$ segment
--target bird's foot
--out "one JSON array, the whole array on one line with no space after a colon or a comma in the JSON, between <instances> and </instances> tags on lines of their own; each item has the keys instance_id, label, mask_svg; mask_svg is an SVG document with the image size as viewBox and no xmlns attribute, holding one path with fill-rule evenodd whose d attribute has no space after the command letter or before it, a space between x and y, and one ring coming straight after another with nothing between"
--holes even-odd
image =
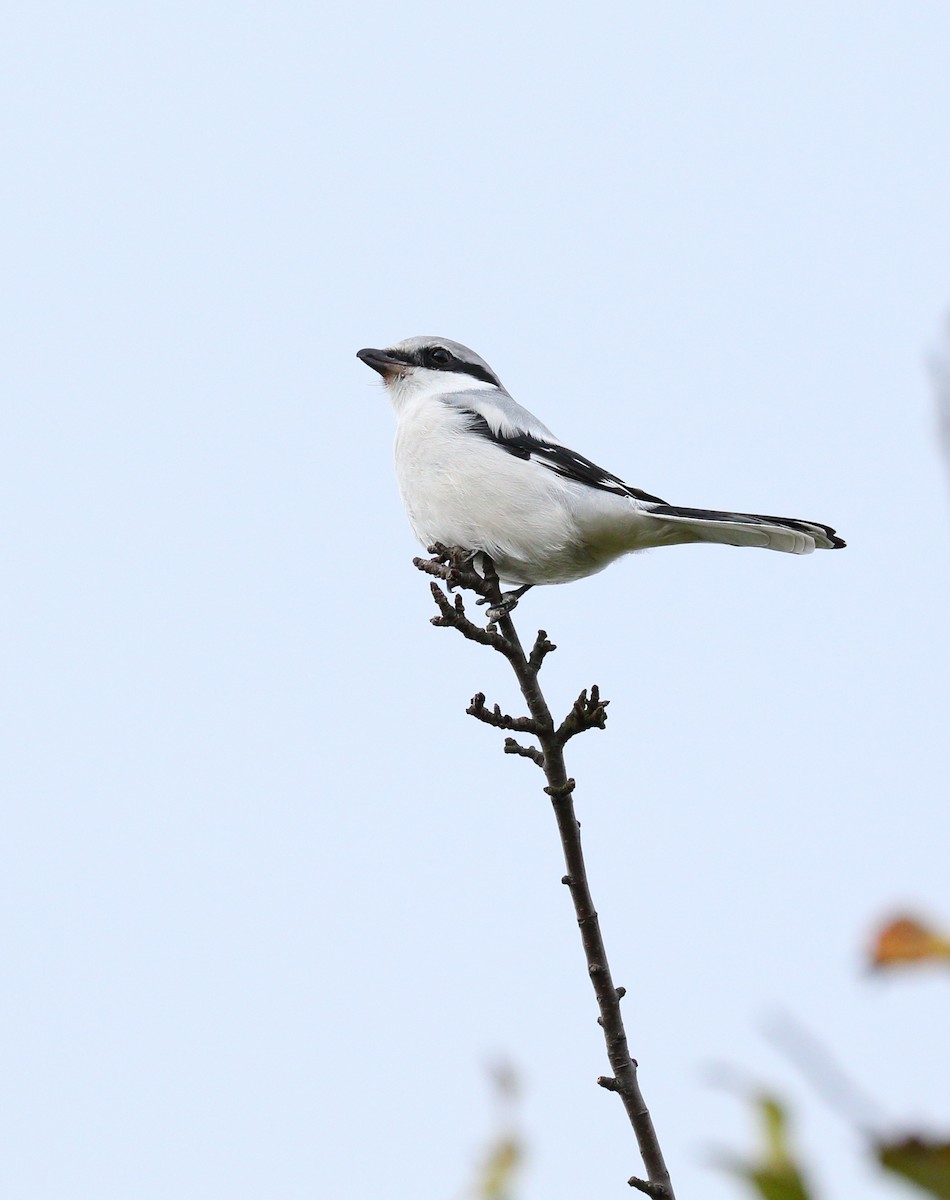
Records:
<instances>
[{"instance_id":1,"label":"bird's foot","mask_svg":"<svg viewBox=\"0 0 950 1200\"><path fill-rule=\"evenodd\" d=\"M524 585L518 588L502 594L500 602L488 608L486 615L490 624L497 622L501 617L509 615L517 605L520 599L529 589L533 585ZM475 602L479 605L485 605L491 603L487 597L481 597Z\"/></svg>"}]
</instances>

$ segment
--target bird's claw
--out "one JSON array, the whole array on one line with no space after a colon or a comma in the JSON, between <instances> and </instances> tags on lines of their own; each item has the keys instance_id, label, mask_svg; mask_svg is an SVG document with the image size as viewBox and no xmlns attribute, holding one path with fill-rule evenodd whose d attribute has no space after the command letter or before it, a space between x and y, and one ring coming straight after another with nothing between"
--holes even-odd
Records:
<instances>
[{"instance_id":1,"label":"bird's claw","mask_svg":"<svg viewBox=\"0 0 950 1200\"><path fill-rule=\"evenodd\" d=\"M500 603L488 608L486 614L489 624L494 624L501 618L508 615L517 606L519 599L518 595L509 594L504 597Z\"/></svg>"},{"instance_id":2,"label":"bird's claw","mask_svg":"<svg viewBox=\"0 0 950 1200\"><path fill-rule=\"evenodd\" d=\"M489 624L493 624L503 617L511 613L518 603L520 599L529 588L529 584L502 594L500 601L488 608L486 615ZM475 602L479 605L487 605L492 603L488 597L481 597Z\"/></svg>"}]
</instances>

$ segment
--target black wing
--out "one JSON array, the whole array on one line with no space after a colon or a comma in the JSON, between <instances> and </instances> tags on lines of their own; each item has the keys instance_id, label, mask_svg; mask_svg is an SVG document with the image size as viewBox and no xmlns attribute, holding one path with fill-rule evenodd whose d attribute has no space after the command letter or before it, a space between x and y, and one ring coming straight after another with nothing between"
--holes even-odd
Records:
<instances>
[{"instance_id":1,"label":"black wing","mask_svg":"<svg viewBox=\"0 0 950 1200\"><path fill-rule=\"evenodd\" d=\"M602 469L590 460L560 444L546 442L528 434L506 435L494 432L486 419L479 414L467 410L473 432L493 442L509 453L525 460L533 460L560 476L596 489L645 501L663 504L663 500L640 489L629 486L618 477Z\"/></svg>"}]
</instances>

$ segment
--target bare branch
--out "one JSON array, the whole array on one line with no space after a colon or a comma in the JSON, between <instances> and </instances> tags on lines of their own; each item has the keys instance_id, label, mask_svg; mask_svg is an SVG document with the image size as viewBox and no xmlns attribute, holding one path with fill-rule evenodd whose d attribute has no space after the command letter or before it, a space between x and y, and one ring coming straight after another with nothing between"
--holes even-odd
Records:
<instances>
[{"instance_id":1,"label":"bare branch","mask_svg":"<svg viewBox=\"0 0 950 1200\"><path fill-rule=\"evenodd\" d=\"M635 1176L628 1179L628 1185L655 1199L656 1200L673 1200L673 1194L668 1187L662 1184L642 1179Z\"/></svg>"},{"instance_id":2,"label":"bare branch","mask_svg":"<svg viewBox=\"0 0 950 1200\"><path fill-rule=\"evenodd\" d=\"M850 1077L836 1060L827 1046L787 1011L779 1011L769 1021L764 1030L765 1036L789 1058L828 1106L847 1122L860 1130L871 1140L877 1140L881 1129L886 1128L889 1120L875 1099L871 1096Z\"/></svg>"},{"instance_id":3,"label":"bare branch","mask_svg":"<svg viewBox=\"0 0 950 1200\"><path fill-rule=\"evenodd\" d=\"M513 717L507 714L503 714L496 703L490 711L485 705L485 697L483 693L477 693L470 705L466 710L467 714L472 716L483 722L502 729L537 734L537 728L535 722L529 717Z\"/></svg>"},{"instance_id":4,"label":"bare branch","mask_svg":"<svg viewBox=\"0 0 950 1200\"><path fill-rule=\"evenodd\" d=\"M453 604L437 583L431 582L430 590L441 615L431 619L431 624L442 627L454 627L468 639L494 648L507 655L507 647L497 633L490 627L484 628L469 620L465 612L462 596L457 595Z\"/></svg>"},{"instance_id":5,"label":"bare branch","mask_svg":"<svg viewBox=\"0 0 950 1200\"><path fill-rule=\"evenodd\" d=\"M504 753L525 757L531 759L536 765L543 769L544 763L544 757L540 750L534 747L528 747L523 745L512 738L506 738L504 745Z\"/></svg>"},{"instance_id":6,"label":"bare branch","mask_svg":"<svg viewBox=\"0 0 950 1200\"><path fill-rule=\"evenodd\" d=\"M575 781L567 775L563 749L569 739L590 728L605 728L607 704L596 685L582 692L563 721L556 727L537 679L546 655L556 649L543 630L538 632L530 654L526 655L505 604L495 568L490 559L437 545L430 548L434 558L413 560L418 569L443 581L449 587L473 591L490 605L489 614L496 617L485 629L474 624L466 615L461 595L453 603L434 581L430 587L440 615L432 620L435 625L455 627L467 639L492 647L510 662L530 715L512 718L496 705L487 709L484 693L476 694L467 712L493 727L534 734L541 748L528 747L509 737L505 742L505 753L530 758L544 773L558 828L567 872L561 881L569 888L606 1043L607 1056L614 1075L599 1077L598 1085L619 1094L635 1134L648 1179L630 1178L629 1185L658 1200L676 1200L652 1120L639 1087L636 1062L630 1055L619 1002L626 990L613 984L598 917L590 891L573 796Z\"/></svg>"},{"instance_id":7,"label":"bare branch","mask_svg":"<svg viewBox=\"0 0 950 1200\"><path fill-rule=\"evenodd\" d=\"M445 563L439 558L425 559L418 557L414 557L412 561L414 566L419 570L427 574L432 575L447 581L450 577L452 568Z\"/></svg>"},{"instance_id":8,"label":"bare branch","mask_svg":"<svg viewBox=\"0 0 950 1200\"><path fill-rule=\"evenodd\" d=\"M540 669L547 654L553 652L557 647L547 639L546 631L539 630L533 647L528 660L528 668L536 674L540 671Z\"/></svg>"},{"instance_id":9,"label":"bare branch","mask_svg":"<svg viewBox=\"0 0 950 1200\"><path fill-rule=\"evenodd\" d=\"M597 685L592 685L589 696L587 689L582 690L571 711L562 723L557 732L557 736L562 745L574 736L588 729L595 728L604 729L607 717L606 709L609 701L601 701Z\"/></svg>"},{"instance_id":10,"label":"bare branch","mask_svg":"<svg viewBox=\"0 0 950 1200\"><path fill-rule=\"evenodd\" d=\"M929 364L932 383L936 400L938 431L947 467L950 468L950 315L945 324L943 342L939 349L931 356Z\"/></svg>"}]
</instances>

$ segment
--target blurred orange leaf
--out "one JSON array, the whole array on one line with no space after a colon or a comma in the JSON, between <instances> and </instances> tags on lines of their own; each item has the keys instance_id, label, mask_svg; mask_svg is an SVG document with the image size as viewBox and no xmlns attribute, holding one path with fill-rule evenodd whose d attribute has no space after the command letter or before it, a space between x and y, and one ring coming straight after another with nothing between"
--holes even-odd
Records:
<instances>
[{"instance_id":1,"label":"blurred orange leaf","mask_svg":"<svg viewBox=\"0 0 950 1200\"><path fill-rule=\"evenodd\" d=\"M891 921L880 930L872 947L871 958L873 967L891 967L912 962L940 960L950 960L950 938L945 937L916 919L904 916Z\"/></svg>"},{"instance_id":2,"label":"blurred orange leaf","mask_svg":"<svg viewBox=\"0 0 950 1200\"><path fill-rule=\"evenodd\" d=\"M950 1143L926 1142L918 1138L910 1137L901 1142L877 1144L876 1149L877 1156L882 1166L913 1182L934 1196L950 1200Z\"/></svg>"}]
</instances>

